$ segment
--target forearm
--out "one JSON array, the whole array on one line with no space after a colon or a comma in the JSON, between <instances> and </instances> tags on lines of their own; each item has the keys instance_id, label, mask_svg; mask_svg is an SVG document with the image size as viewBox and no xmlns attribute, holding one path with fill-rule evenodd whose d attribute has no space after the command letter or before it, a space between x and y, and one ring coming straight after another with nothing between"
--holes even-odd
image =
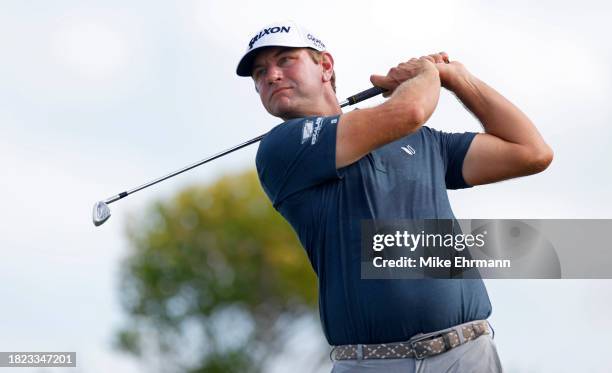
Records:
<instances>
[{"instance_id":1,"label":"forearm","mask_svg":"<svg viewBox=\"0 0 612 373\"><path fill-rule=\"evenodd\" d=\"M508 100L488 85L472 75L468 73L454 82L449 88L465 106L471 112L476 116L483 126L486 133L493 135L509 142L527 147L534 151L551 151L532 122L524 113Z\"/></svg>"},{"instance_id":2,"label":"forearm","mask_svg":"<svg viewBox=\"0 0 612 373\"><path fill-rule=\"evenodd\" d=\"M380 107L387 112L386 119L386 123L380 123L392 136L385 142L390 142L407 135L416 130L430 118L438 103L441 85L439 75L436 69L432 67L426 69L419 75L400 84L394 91L389 100L388 100Z\"/></svg>"},{"instance_id":3,"label":"forearm","mask_svg":"<svg viewBox=\"0 0 612 373\"><path fill-rule=\"evenodd\" d=\"M393 94L386 102L376 107L350 112L342 115L338 124L336 154L336 164L338 168L351 164L372 151L386 144L417 131L420 127L431 115L437 104L441 85L438 72L433 65L426 67L415 76L403 82L394 89L389 86L379 85L384 88L392 90Z\"/></svg>"}]
</instances>

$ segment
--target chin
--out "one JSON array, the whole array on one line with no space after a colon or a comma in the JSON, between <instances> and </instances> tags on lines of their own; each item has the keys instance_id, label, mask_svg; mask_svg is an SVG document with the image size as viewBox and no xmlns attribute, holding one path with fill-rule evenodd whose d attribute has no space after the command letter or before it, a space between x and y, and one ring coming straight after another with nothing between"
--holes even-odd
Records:
<instances>
[{"instance_id":1,"label":"chin","mask_svg":"<svg viewBox=\"0 0 612 373\"><path fill-rule=\"evenodd\" d=\"M296 108L290 105L276 105L276 106L267 110L270 114L276 117L283 119L287 119L298 118L304 116Z\"/></svg>"},{"instance_id":2,"label":"chin","mask_svg":"<svg viewBox=\"0 0 612 373\"><path fill-rule=\"evenodd\" d=\"M269 113L273 116L281 119L286 120L303 117L304 116L290 111L274 112L269 111Z\"/></svg>"}]
</instances>

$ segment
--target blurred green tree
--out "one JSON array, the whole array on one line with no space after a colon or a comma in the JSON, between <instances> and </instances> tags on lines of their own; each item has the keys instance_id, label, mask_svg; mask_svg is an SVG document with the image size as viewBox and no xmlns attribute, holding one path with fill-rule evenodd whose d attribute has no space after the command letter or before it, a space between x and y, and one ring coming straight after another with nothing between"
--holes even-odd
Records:
<instances>
[{"instance_id":1,"label":"blurred green tree","mask_svg":"<svg viewBox=\"0 0 612 373\"><path fill-rule=\"evenodd\" d=\"M151 370L189 372L260 372L270 355L281 351L285 338L282 331L305 314L313 314L317 302L316 277L292 229L272 207L262 190L254 171L225 177L208 187L191 187L181 192L166 203L158 202L136 219L130 219L126 229L131 251L121 267L121 302L130 320L115 334L118 348L139 357L151 366Z\"/></svg>"}]
</instances>

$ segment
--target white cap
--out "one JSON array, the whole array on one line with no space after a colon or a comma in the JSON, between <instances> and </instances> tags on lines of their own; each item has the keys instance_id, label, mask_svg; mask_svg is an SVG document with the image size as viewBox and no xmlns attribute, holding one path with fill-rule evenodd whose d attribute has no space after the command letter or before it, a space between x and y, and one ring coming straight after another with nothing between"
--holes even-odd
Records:
<instances>
[{"instance_id":1,"label":"white cap","mask_svg":"<svg viewBox=\"0 0 612 373\"><path fill-rule=\"evenodd\" d=\"M241 59L237 67L237 75L247 77L251 76L252 65L259 48L274 46L293 47L308 47L322 52L326 49L325 45L320 39L304 28L291 21L285 21L283 22L278 22L268 25L253 36L250 40L245 53Z\"/></svg>"}]
</instances>

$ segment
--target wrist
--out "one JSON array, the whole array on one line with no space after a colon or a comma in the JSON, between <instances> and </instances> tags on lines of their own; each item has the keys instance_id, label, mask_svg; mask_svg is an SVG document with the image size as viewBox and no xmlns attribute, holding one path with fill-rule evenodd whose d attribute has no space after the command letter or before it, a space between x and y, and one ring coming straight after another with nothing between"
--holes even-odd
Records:
<instances>
[{"instance_id":1,"label":"wrist","mask_svg":"<svg viewBox=\"0 0 612 373\"><path fill-rule=\"evenodd\" d=\"M468 87L473 87L476 82L476 78L465 69L458 73L451 75L447 77L441 77L441 82L443 87L455 93L457 93L462 90Z\"/></svg>"}]
</instances>

